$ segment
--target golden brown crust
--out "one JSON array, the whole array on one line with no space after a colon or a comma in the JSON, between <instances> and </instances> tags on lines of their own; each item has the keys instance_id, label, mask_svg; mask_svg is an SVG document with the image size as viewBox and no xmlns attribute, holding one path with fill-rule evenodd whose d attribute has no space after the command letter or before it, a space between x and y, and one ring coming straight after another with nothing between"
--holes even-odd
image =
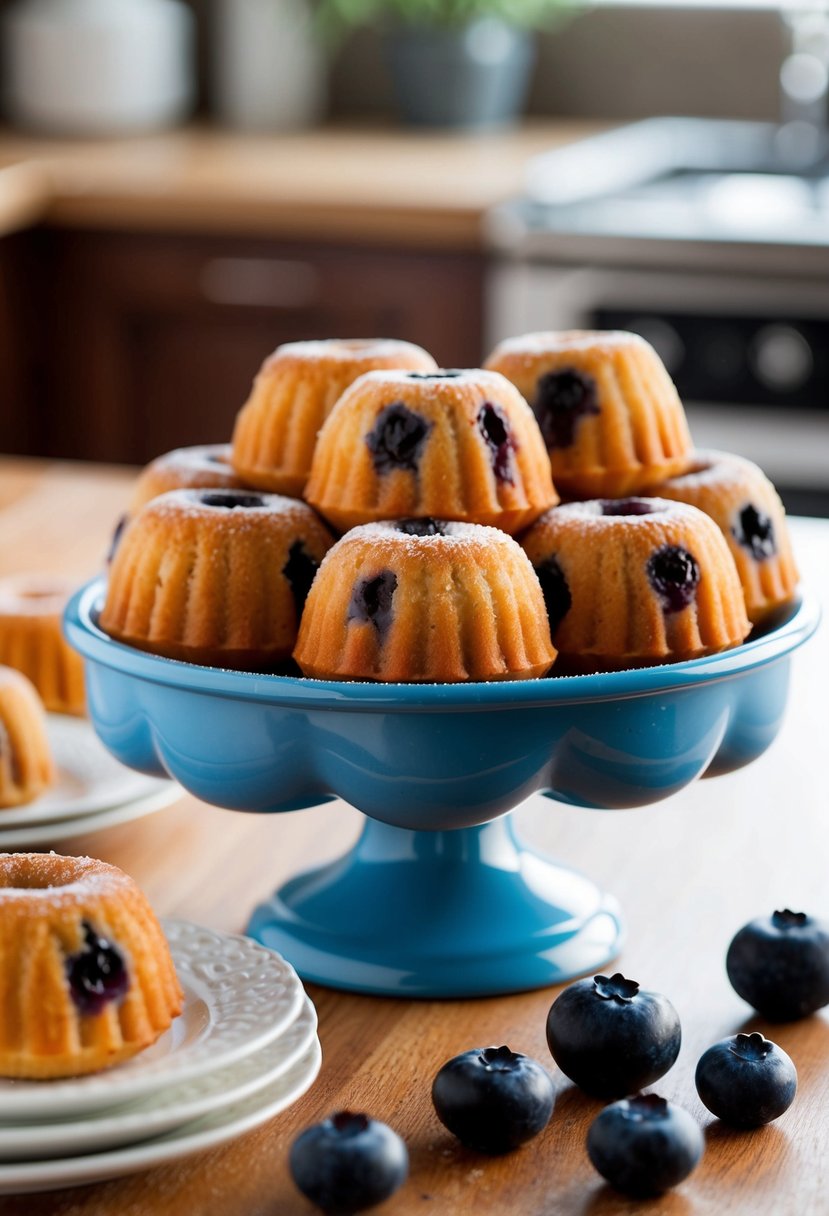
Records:
<instances>
[{"instance_id":1,"label":"golden brown crust","mask_svg":"<svg viewBox=\"0 0 829 1216\"><path fill-rule=\"evenodd\" d=\"M84 715L86 707L83 661L63 638L62 619L65 605L74 588L72 583L57 576L42 574L9 576L0 581L0 663L22 672L35 686L46 708L50 711Z\"/></svg>"},{"instance_id":2,"label":"golden brown crust","mask_svg":"<svg viewBox=\"0 0 829 1216\"><path fill-rule=\"evenodd\" d=\"M533 678L545 674L555 658L538 580L517 543L497 529L460 523L443 524L444 534L420 536L402 533L395 522L384 521L356 528L343 537L325 558L307 602L294 655L305 675L326 679L357 679L396 682L449 682ZM361 589L379 577L386 582L388 603L381 619L359 611Z\"/></svg>"},{"instance_id":3,"label":"golden brown crust","mask_svg":"<svg viewBox=\"0 0 829 1216\"><path fill-rule=\"evenodd\" d=\"M46 722L42 704L34 687L28 679L17 671L0 666L0 809L27 804L45 792L55 782L55 771L46 730Z\"/></svg>"},{"instance_id":4,"label":"golden brown crust","mask_svg":"<svg viewBox=\"0 0 829 1216\"><path fill-rule=\"evenodd\" d=\"M148 502L161 495L176 489L197 488L216 488L241 489L245 485L235 472L231 463L231 448L229 444L221 445L205 445L176 449L158 457L143 469L136 482L128 513L133 516Z\"/></svg>"},{"instance_id":5,"label":"golden brown crust","mask_svg":"<svg viewBox=\"0 0 829 1216\"><path fill-rule=\"evenodd\" d=\"M512 534L527 526L558 499L551 479L549 463L541 436L529 407L513 386L498 374L475 369L419 378L398 371L368 373L353 384L336 405L320 433L305 497L340 531L371 521L413 516L430 516L497 527ZM390 410L402 408L415 414L425 435L416 458L398 464L379 461L371 446ZM505 437L497 449L487 438L486 425L494 425Z\"/></svg>"},{"instance_id":6,"label":"golden brown crust","mask_svg":"<svg viewBox=\"0 0 829 1216\"><path fill-rule=\"evenodd\" d=\"M621 503L609 502L613 514L604 514L602 501L592 501L562 505L544 515L523 538L523 546L544 583L544 570L553 558L565 581L569 608L556 587L555 598L559 618L552 621L552 637L562 659L557 671L597 671L681 661L724 650L743 642L750 629L733 560L721 535L710 519L692 506L655 499L639 500L651 509L647 514L616 514ZM669 547L687 551L697 564L700 578L689 603L680 609L668 607L649 576L649 564L655 555Z\"/></svg>"},{"instance_id":7,"label":"golden brown crust","mask_svg":"<svg viewBox=\"0 0 829 1216\"><path fill-rule=\"evenodd\" d=\"M253 492L207 491L174 491L147 504L126 529L113 560L105 604L100 619L101 628L119 641L163 656L201 664L249 670L268 670L289 657L295 643L300 605L288 575L293 547L297 545L301 560L318 564L334 539L309 506L297 500Z\"/></svg>"},{"instance_id":8,"label":"golden brown crust","mask_svg":"<svg viewBox=\"0 0 829 1216\"><path fill-rule=\"evenodd\" d=\"M362 374L378 368L401 368L426 372L436 369L435 361L425 350L409 342L387 339L334 339L283 344L266 359L254 382L250 396L237 417L232 442L232 463L239 476L248 484L264 490L295 496L301 496L309 475L318 432L341 394Z\"/></svg>"},{"instance_id":9,"label":"golden brown crust","mask_svg":"<svg viewBox=\"0 0 829 1216\"><path fill-rule=\"evenodd\" d=\"M729 453L701 450L694 453L684 474L654 485L649 492L661 497L694 505L712 518L722 532L734 560L742 586L749 618L754 625L762 623L793 598L798 582L798 575L782 503L772 483L758 466L743 458ZM747 509L759 517L753 521L740 518ZM755 529L752 544L752 521Z\"/></svg>"},{"instance_id":10,"label":"golden brown crust","mask_svg":"<svg viewBox=\"0 0 829 1216\"><path fill-rule=\"evenodd\" d=\"M555 484L566 498L617 497L638 492L645 486L684 470L692 446L682 405L670 377L653 348L636 334L614 331L554 331L523 335L499 344L484 365L505 375L530 402L545 432ZM574 409L568 423L567 412L573 404L552 407L544 388L547 376L580 376L586 397L585 409Z\"/></svg>"},{"instance_id":11,"label":"golden brown crust","mask_svg":"<svg viewBox=\"0 0 829 1216\"><path fill-rule=\"evenodd\" d=\"M0 1076L47 1079L85 1074L118 1064L154 1042L182 1010L183 996L164 935L146 899L133 880L115 867L90 858L63 857L52 854L0 854L0 1053ZM82 1012L72 998L66 962L84 948L87 927L116 948L125 961L129 986L121 999L111 1001L98 1013Z\"/></svg>"}]
</instances>

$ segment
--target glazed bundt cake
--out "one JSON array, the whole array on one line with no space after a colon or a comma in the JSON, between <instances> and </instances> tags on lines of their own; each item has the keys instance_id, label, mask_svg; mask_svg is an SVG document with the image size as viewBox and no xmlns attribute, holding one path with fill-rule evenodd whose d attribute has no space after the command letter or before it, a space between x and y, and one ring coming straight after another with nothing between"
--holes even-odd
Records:
<instances>
[{"instance_id":1,"label":"glazed bundt cake","mask_svg":"<svg viewBox=\"0 0 829 1216\"><path fill-rule=\"evenodd\" d=\"M477 370L452 370L430 373L375 370L358 379L343 395L320 432L305 497L340 531L364 523L401 517L432 517L495 526L509 533L518 532L557 500L542 437L529 407L514 387L499 374Z\"/></svg>"},{"instance_id":2,"label":"glazed bundt cake","mask_svg":"<svg viewBox=\"0 0 829 1216\"><path fill-rule=\"evenodd\" d=\"M340 395L362 374L374 369L399 368L425 372L436 368L434 359L420 347L404 341L385 339L354 340L333 339L282 344L264 363L254 383L251 396L238 415L233 436L232 464L241 478L251 486L292 496L301 496L306 483L319 430Z\"/></svg>"},{"instance_id":3,"label":"glazed bundt cake","mask_svg":"<svg viewBox=\"0 0 829 1216\"><path fill-rule=\"evenodd\" d=\"M684 471L691 452L691 442L684 411L672 381L654 349L637 334L613 331L567 331L529 334L500 343L485 364L508 378L531 404L549 451L554 481L561 494L571 499L622 496L637 492L646 485Z\"/></svg>"},{"instance_id":4,"label":"glazed bundt cake","mask_svg":"<svg viewBox=\"0 0 829 1216\"><path fill-rule=\"evenodd\" d=\"M234 489L244 488L244 484L236 474L230 462L231 446L227 445L206 445L175 449L156 458L140 474L134 488L129 510L129 515L134 515L148 502L162 494L178 489L196 489L201 488Z\"/></svg>"},{"instance_id":5,"label":"glazed bundt cake","mask_svg":"<svg viewBox=\"0 0 829 1216\"><path fill-rule=\"evenodd\" d=\"M530 564L517 542L497 529L470 524L423 519L371 523L351 530L325 556L307 602L294 655L305 675L334 680L353 679L399 682L445 682L532 678L545 674L554 660L541 589Z\"/></svg>"},{"instance_id":6,"label":"glazed bundt cake","mask_svg":"<svg viewBox=\"0 0 829 1216\"><path fill-rule=\"evenodd\" d=\"M118 641L173 659L244 670L269 670L291 655L304 602L318 566L334 539L309 506L297 500L247 491L213 490L180 490L150 501L126 528L113 558L105 604L99 621L102 628Z\"/></svg>"},{"instance_id":7,"label":"glazed bundt cake","mask_svg":"<svg viewBox=\"0 0 829 1216\"><path fill-rule=\"evenodd\" d=\"M80 715L85 712L85 689L83 663L80 657L65 641L62 631L62 617L66 603L74 588L71 582L52 575L21 575L0 579L0 663L17 669L32 680L47 710Z\"/></svg>"},{"instance_id":8,"label":"glazed bundt cake","mask_svg":"<svg viewBox=\"0 0 829 1216\"><path fill-rule=\"evenodd\" d=\"M93 1072L121 1062L153 1043L181 1011L183 999L166 939L146 899L132 879L115 867L87 857L63 857L52 854L0 854L0 1075L8 1077L57 1078Z\"/></svg>"},{"instance_id":9,"label":"glazed bundt cake","mask_svg":"<svg viewBox=\"0 0 829 1216\"><path fill-rule=\"evenodd\" d=\"M0 810L29 803L46 791L54 783L55 775L42 704L34 687L26 677L6 667L0 667Z\"/></svg>"},{"instance_id":10,"label":"glazed bundt cake","mask_svg":"<svg viewBox=\"0 0 829 1216\"><path fill-rule=\"evenodd\" d=\"M689 469L682 475L656 485L649 492L660 497L688 503L699 508L715 521L727 541L742 584L749 620L755 624L762 623L780 607L792 599L798 579L783 506L773 485L758 466L739 456L716 451L699 451L694 454Z\"/></svg>"},{"instance_id":11,"label":"glazed bundt cake","mask_svg":"<svg viewBox=\"0 0 829 1216\"><path fill-rule=\"evenodd\" d=\"M686 660L727 649L742 642L750 630L735 564L723 538L713 521L695 507L660 499L635 499L574 502L549 511L529 531L522 541L544 591L553 642L560 654L555 673L610 670Z\"/></svg>"}]
</instances>

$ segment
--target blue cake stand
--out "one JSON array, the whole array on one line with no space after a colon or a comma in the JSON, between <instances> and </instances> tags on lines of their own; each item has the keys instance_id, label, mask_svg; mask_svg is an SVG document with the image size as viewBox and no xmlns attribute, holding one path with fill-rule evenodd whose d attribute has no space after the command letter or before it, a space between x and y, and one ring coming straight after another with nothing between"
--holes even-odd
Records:
<instances>
[{"instance_id":1,"label":"blue cake stand","mask_svg":"<svg viewBox=\"0 0 829 1216\"><path fill-rule=\"evenodd\" d=\"M361 838L344 858L292 878L252 914L247 933L290 958L304 979L362 992L454 998L508 992L554 984L603 966L619 951L623 931L618 905L588 878L541 856L517 839L508 813L534 791L571 805L608 809L640 806L668 797L700 775L728 772L752 761L768 747L779 729L787 697L790 656L813 632L820 618L816 602L806 596L775 628L733 651L671 666L567 678L454 685L392 685L328 682L202 667L146 654L111 640L96 624L105 586L99 580L82 589L68 605L65 624L70 643L85 657L90 713L100 739L121 762L146 773L171 775L198 798L220 807L263 813L294 811L340 796L368 816Z\"/></svg>"}]
</instances>

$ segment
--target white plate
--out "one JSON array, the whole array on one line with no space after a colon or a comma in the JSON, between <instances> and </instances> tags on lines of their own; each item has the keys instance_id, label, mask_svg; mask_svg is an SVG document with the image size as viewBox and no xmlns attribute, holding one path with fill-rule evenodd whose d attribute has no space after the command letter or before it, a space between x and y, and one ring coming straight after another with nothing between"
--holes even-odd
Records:
<instances>
[{"instance_id":1,"label":"white plate","mask_svg":"<svg viewBox=\"0 0 829 1216\"><path fill-rule=\"evenodd\" d=\"M227 1066L272 1042L297 1018L306 994L294 970L281 956L246 937L226 935L185 922L172 920L163 922L185 998L184 1011L154 1045L117 1067L85 1077L48 1081L0 1080L0 1119L5 1121L48 1120L71 1117L122 1104L166 1086L175 1085Z\"/></svg>"},{"instance_id":2,"label":"white plate","mask_svg":"<svg viewBox=\"0 0 829 1216\"><path fill-rule=\"evenodd\" d=\"M57 770L57 780L54 787L30 804L0 811L0 829L53 823L95 813L148 797L171 785L168 780L144 775L122 765L105 749L87 720L50 713L47 717L47 731Z\"/></svg>"},{"instance_id":3,"label":"white plate","mask_svg":"<svg viewBox=\"0 0 829 1216\"><path fill-rule=\"evenodd\" d=\"M237 1103L272 1084L296 1064L309 1050L316 1039L317 1019L313 1004L307 996L298 1017L275 1041L228 1067L208 1073L180 1086L168 1087L126 1107L91 1118L70 1120L60 1123L0 1126L0 1159L17 1162L97 1151L122 1145L134 1144L165 1133L232 1103Z\"/></svg>"},{"instance_id":4,"label":"white plate","mask_svg":"<svg viewBox=\"0 0 829 1216\"><path fill-rule=\"evenodd\" d=\"M168 806L182 797L183 791L175 782L157 782L160 787L156 792L120 806L58 822L4 829L4 812L0 812L0 850L19 849L24 847L49 845L99 831L151 814Z\"/></svg>"},{"instance_id":5,"label":"white plate","mask_svg":"<svg viewBox=\"0 0 829 1216\"><path fill-rule=\"evenodd\" d=\"M0 1194L17 1194L47 1191L69 1186L87 1184L146 1170L222 1144L239 1136L266 1122L291 1105L309 1089L318 1074L322 1058L319 1042L315 1039L307 1053L285 1074L275 1082L251 1097L218 1110L207 1116L154 1140L103 1153L41 1161L14 1163L0 1163Z\"/></svg>"}]
</instances>

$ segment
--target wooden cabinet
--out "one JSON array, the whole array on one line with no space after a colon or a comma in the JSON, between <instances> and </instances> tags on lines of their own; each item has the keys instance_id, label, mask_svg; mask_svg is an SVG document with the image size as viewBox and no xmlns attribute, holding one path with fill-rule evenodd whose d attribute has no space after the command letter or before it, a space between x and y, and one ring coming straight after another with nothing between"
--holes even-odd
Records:
<instances>
[{"instance_id":1,"label":"wooden cabinet","mask_svg":"<svg viewBox=\"0 0 829 1216\"><path fill-rule=\"evenodd\" d=\"M423 345L444 365L475 365L482 356L483 258L477 254L276 242L256 239L54 230L40 233L43 333L49 337L42 354L39 426L33 448L5 447L44 455L139 463L175 446L228 440L236 413L264 356L282 341L331 336L400 336Z\"/></svg>"},{"instance_id":2,"label":"wooden cabinet","mask_svg":"<svg viewBox=\"0 0 829 1216\"><path fill-rule=\"evenodd\" d=\"M0 238L0 452L29 453L34 451L43 429L39 408L37 345L41 338L39 308L41 293L38 278L41 262L34 233Z\"/></svg>"}]
</instances>

